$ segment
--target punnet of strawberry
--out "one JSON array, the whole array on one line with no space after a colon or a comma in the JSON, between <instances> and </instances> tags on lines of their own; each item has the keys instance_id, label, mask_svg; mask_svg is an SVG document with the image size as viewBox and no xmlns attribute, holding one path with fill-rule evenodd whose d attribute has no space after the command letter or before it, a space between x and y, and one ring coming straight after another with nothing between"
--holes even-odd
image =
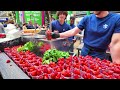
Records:
<instances>
[{"instance_id":1,"label":"punnet of strawberry","mask_svg":"<svg viewBox=\"0 0 120 90\"><path fill-rule=\"evenodd\" d=\"M48 29L46 32L46 36L47 40L51 40L52 38L51 34L52 32L52 31Z\"/></svg>"},{"instance_id":2,"label":"punnet of strawberry","mask_svg":"<svg viewBox=\"0 0 120 90\"><path fill-rule=\"evenodd\" d=\"M51 56L52 59L51 59L46 55L47 60L49 58L51 61L48 63L44 63L43 65L43 58L36 55L36 54L29 50L23 51L18 52L17 49L20 46L14 46L10 48L10 47L5 48L4 50L12 59L27 75L33 79L120 79L120 64L116 64L111 62L108 60L101 60L98 58L94 58L90 56L82 57L84 56L77 56L71 57L73 56L69 56L66 58L61 58L61 57L55 60L55 58L54 56L54 61L53 59L52 61L53 57ZM53 50L48 52L57 52ZM53 55L51 54L49 53L49 55Z\"/></svg>"}]
</instances>

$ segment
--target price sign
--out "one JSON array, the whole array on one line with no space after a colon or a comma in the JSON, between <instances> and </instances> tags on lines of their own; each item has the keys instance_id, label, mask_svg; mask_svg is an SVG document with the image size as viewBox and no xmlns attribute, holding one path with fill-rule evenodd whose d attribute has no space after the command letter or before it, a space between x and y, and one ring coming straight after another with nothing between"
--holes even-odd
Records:
<instances>
[{"instance_id":1,"label":"price sign","mask_svg":"<svg viewBox=\"0 0 120 90\"><path fill-rule=\"evenodd\" d=\"M42 25L42 16L41 16L41 12L40 11L24 11L25 22L27 22L28 23L31 20L34 23L36 22L36 23L38 23L39 25ZM35 22L34 22L34 19L35 19ZM33 15L31 16L31 15ZM34 16L32 17L32 16Z\"/></svg>"}]
</instances>

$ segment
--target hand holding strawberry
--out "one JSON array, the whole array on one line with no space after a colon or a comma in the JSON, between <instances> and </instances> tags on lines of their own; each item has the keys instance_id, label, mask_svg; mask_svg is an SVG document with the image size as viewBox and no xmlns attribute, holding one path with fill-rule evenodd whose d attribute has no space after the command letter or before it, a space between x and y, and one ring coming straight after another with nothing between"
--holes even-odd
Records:
<instances>
[{"instance_id":1,"label":"hand holding strawberry","mask_svg":"<svg viewBox=\"0 0 120 90\"><path fill-rule=\"evenodd\" d=\"M60 34L56 32L52 32L51 30L47 30L46 32L46 36L48 40L55 39L55 38L59 38L60 36Z\"/></svg>"}]
</instances>

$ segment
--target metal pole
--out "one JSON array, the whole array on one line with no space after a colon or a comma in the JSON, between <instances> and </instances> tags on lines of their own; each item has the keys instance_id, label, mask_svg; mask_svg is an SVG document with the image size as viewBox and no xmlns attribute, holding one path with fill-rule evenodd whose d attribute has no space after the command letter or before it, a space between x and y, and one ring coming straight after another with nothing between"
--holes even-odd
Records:
<instances>
[{"instance_id":1,"label":"metal pole","mask_svg":"<svg viewBox=\"0 0 120 90\"><path fill-rule=\"evenodd\" d=\"M50 30L52 30L51 18L51 11L48 11L49 19L50 26Z\"/></svg>"},{"instance_id":2,"label":"metal pole","mask_svg":"<svg viewBox=\"0 0 120 90\"><path fill-rule=\"evenodd\" d=\"M45 23L45 11L41 11L42 13L42 27Z\"/></svg>"},{"instance_id":3,"label":"metal pole","mask_svg":"<svg viewBox=\"0 0 120 90\"><path fill-rule=\"evenodd\" d=\"M16 21L18 23L20 23L19 12L20 11L15 11Z\"/></svg>"}]
</instances>

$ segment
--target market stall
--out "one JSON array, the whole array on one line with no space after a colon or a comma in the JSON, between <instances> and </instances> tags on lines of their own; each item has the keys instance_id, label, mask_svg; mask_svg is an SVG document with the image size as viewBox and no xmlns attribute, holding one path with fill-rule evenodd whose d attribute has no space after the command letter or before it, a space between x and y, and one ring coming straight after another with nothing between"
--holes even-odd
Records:
<instances>
[{"instance_id":1,"label":"market stall","mask_svg":"<svg viewBox=\"0 0 120 90\"><path fill-rule=\"evenodd\" d=\"M84 56L77 55L79 56L74 56L70 55L69 51L70 47L70 44L67 39L61 38L48 40L45 36L46 35L40 35L39 32L36 34L23 34L19 37L9 40L4 41L4 40L0 42L0 51L1 49L0 58L0 71L4 79L120 79L120 65L118 64L114 64L111 62L107 60L102 60L102 61L98 58L94 58L90 56L82 57Z\"/></svg>"}]
</instances>

